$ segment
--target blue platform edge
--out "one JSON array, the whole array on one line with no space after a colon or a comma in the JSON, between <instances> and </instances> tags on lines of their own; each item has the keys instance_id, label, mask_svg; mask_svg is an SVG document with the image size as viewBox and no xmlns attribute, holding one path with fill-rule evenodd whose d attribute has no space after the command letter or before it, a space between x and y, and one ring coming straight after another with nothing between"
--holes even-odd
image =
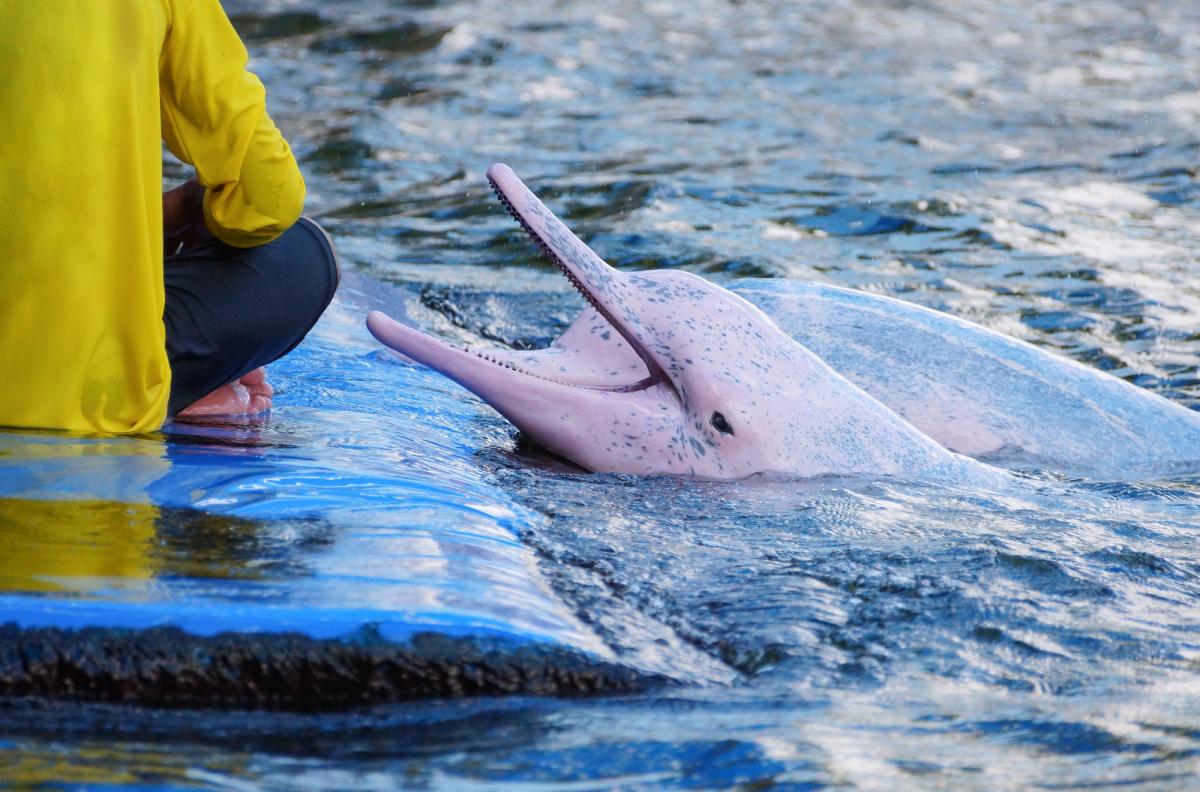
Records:
<instances>
[{"instance_id":1,"label":"blue platform edge","mask_svg":"<svg viewBox=\"0 0 1200 792\"><path fill-rule=\"evenodd\" d=\"M277 388L276 407L265 425L171 426L149 437L81 437L50 433L0 432L0 499L21 508L3 531L12 564L31 568L0 570L0 623L29 627L145 629L172 625L192 634L295 632L318 639L351 638L368 628L387 641L403 642L419 632L553 644L610 662L614 654L552 591L539 574L536 557L516 537L541 517L490 483L474 455L508 429L487 407L429 370L396 362L368 337L360 322L365 310L342 295L297 351L268 369ZM231 574L191 574L186 563L163 561L163 526L174 510L235 518L249 545L225 562ZM117 514L121 525L94 525L87 503L151 510L146 529ZM39 504L57 507L53 517L37 516Z\"/></svg>"}]
</instances>

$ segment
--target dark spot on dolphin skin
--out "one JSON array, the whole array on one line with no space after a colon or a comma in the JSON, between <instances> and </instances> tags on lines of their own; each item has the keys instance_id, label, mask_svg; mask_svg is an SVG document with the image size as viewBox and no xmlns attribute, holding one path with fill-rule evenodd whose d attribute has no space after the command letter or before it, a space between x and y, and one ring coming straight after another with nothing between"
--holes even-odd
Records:
<instances>
[{"instance_id":1,"label":"dark spot on dolphin skin","mask_svg":"<svg viewBox=\"0 0 1200 792\"><path fill-rule=\"evenodd\" d=\"M695 438L689 438L689 441L698 456L706 456L706 450L703 445L698 442Z\"/></svg>"}]
</instances>

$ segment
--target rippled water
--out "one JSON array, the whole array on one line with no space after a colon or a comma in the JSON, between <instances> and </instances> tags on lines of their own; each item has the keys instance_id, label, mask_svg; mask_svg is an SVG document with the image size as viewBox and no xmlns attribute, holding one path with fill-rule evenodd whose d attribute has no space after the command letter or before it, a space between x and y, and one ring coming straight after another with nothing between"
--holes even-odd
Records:
<instances>
[{"instance_id":1,"label":"rippled water","mask_svg":"<svg viewBox=\"0 0 1200 792\"><path fill-rule=\"evenodd\" d=\"M0 776L11 780L256 788L525 786L717 788L995 788L1126 785L1185 788L1200 764L1200 478L1111 483L1036 475L1004 495L888 482L714 483L582 474L517 443L503 421L455 386L377 356L356 318L382 306L453 338L523 347L545 344L572 318L580 303L492 199L481 174L492 161L506 161L595 249L619 267L684 267L720 281L746 276L815 280L876 291L951 312L1114 373L1190 406L1200 406L1199 247L1200 6L1186 2L990 2L830 0L805 4L466 2L351 0L328 5L228 4L309 179L310 211L334 233L347 271L346 289L311 341L272 371L281 391L270 426L254 437L173 438L171 448L253 449L263 468L241 494L261 492L281 470L296 472L334 505L307 545L293 546L270 514L244 530L300 570L330 569L322 544L348 534L335 476L376 476L381 514L389 496L412 505L411 492L388 489L394 479L425 481L438 503L493 503L530 553L555 602L630 664L674 668L703 682L636 695L585 699L508 698L382 707L332 715L188 714L103 706L6 705ZM190 536L187 526L167 535L156 564L186 578Z\"/></svg>"}]
</instances>

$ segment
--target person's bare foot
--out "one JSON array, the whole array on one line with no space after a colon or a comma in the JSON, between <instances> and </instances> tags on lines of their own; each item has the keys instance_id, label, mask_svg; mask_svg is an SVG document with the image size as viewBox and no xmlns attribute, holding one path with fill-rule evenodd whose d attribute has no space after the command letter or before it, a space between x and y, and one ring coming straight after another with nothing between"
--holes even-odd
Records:
<instances>
[{"instance_id":1,"label":"person's bare foot","mask_svg":"<svg viewBox=\"0 0 1200 792\"><path fill-rule=\"evenodd\" d=\"M237 380L217 389L193 403L175 416L175 420L201 420L214 417L229 416L249 416L270 410L272 406L273 387L265 380L265 371L261 367L248 373Z\"/></svg>"}]
</instances>

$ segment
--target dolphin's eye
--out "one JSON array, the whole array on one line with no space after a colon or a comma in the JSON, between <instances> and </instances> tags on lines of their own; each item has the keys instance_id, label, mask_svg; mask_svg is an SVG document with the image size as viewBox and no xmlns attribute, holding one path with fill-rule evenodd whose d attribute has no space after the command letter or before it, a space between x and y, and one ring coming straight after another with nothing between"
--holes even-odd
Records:
<instances>
[{"instance_id":1,"label":"dolphin's eye","mask_svg":"<svg viewBox=\"0 0 1200 792\"><path fill-rule=\"evenodd\" d=\"M710 420L712 425L719 431L726 434L733 435L734 431L722 413L718 412L714 412Z\"/></svg>"}]
</instances>

